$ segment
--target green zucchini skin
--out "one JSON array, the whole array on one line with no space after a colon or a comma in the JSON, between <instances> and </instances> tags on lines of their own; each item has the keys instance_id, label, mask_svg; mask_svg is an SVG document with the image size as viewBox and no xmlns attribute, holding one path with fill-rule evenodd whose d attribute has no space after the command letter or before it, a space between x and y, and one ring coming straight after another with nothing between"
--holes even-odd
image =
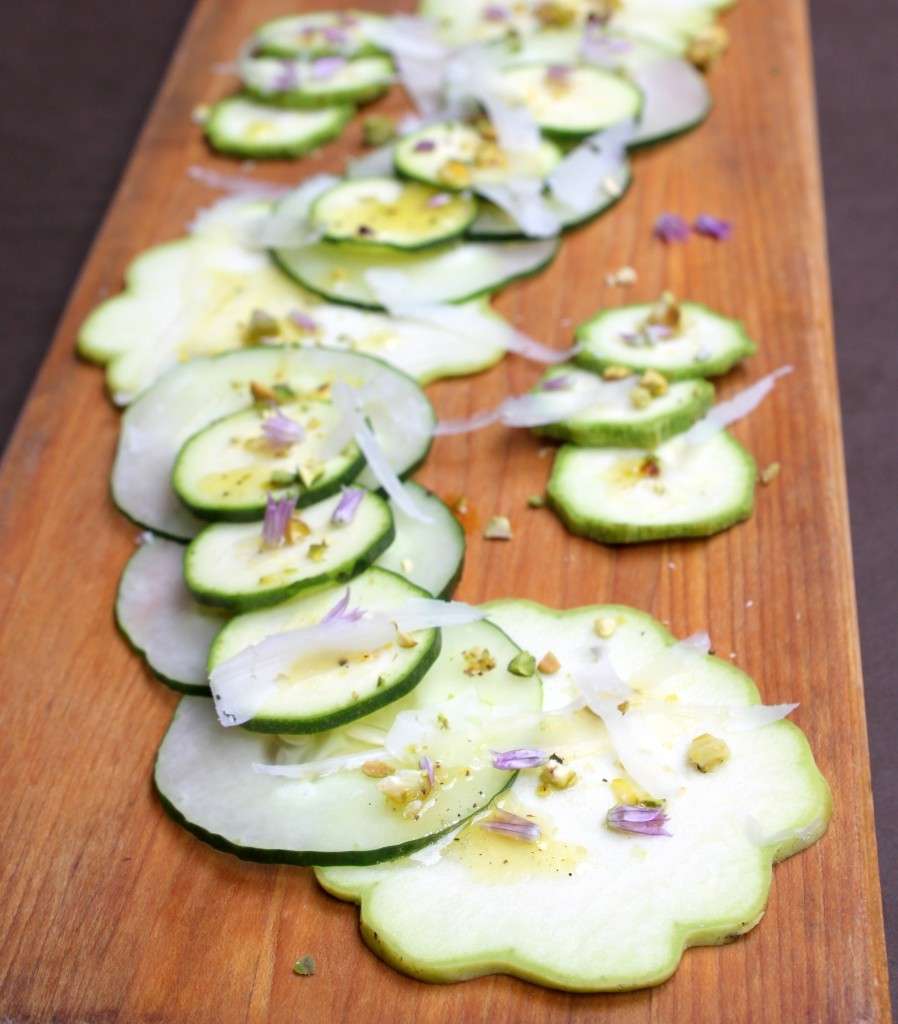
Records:
<instances>
[{"instance_id":1,"label":"green zucchini skin","mask_svg":"<svg viewBox=\"0 0 898 1024\"><path fill-rule=\"evenodd\" d=\"M229 105L237 101L258 102L248 94L240 93L220 101L214 105L204 126L207 141L213 150L222 154L257 159L290 159L302 156L339 136L354 114L356 109L350 104L331 107L332 118L330 123L313 132L307 132L291 141L285 140L275 140L264 142L241 139L227 130L224 122L229 110Z\"/></svg>"},{"instance_id":2,"label":"green zucchini skin","mask_svg":"<svg viewBox=\"0 0 898 1024\"><path fill-rule=\"evenodd\" d=\"M271 19L256 28L253 40L253 52L258 55L277 57L286 59L303 57L340 56L351 58L373 55L384 55L382 51L373 41L365 36L365 22L382 22L382 17L373 12L353 9L345 12L316 11L298 15L287 15ZM318 28L319 32L313 41L289 43L278 36L292 22L292 32L286 33L296 39L304 23L311 28ZM343 28L346 39L329 39L320 31L329 28ZM340 23L339 16L344 13L353 16L361 24L348 27Z\"/></svg>"},{"instance_id":3,"label":"green zucchini skin","mask_svg":"<svg viewBox=\"0 0 898 1024\"><path fill-rule=\"evenodd\" d=\"M300 84L297 88L286 90L270 90L254 82L245 74L243 84L243 90L245 94L266 105L287 109L313 109L344 104L361 105L371 102L388 92L395 72L391 61L386 57L377 57L381 64L381 77L367 83L354 86L343 86L335 85L331 88L307 88Z\"/></svg>"}]
</instances>

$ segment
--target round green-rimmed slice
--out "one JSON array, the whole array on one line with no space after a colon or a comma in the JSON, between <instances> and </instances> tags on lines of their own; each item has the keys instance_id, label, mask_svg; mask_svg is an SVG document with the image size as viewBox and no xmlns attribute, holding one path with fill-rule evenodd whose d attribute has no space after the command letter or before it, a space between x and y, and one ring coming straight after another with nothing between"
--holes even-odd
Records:
<instances>
[{"instance_id":1,"label":"round green-rimmed slice","mask_svg":"<svg viewBox=\"0 0 898 1024\"><path fill-rule=\"evenodd\" d=\"M316 878L330 894L359 903L362 936L375 953L400 971L433 982L450 982L502 972L540 984L572 991L621 991L659 984L674 972L686 947L721 944L751 929L763 916L776 863L807 848L825 833L831 814L831 796L803 733L789 721L765 719L757 687L741 670L673 638L651 616L623 606L592 606L560 612L531 602L508 600L488 604L489 617L530 650L552 649L562 669L545 680L546 708L559 709L577 692L572 673L596 671L596 621L614 630L602 647L622 684L640 691L626 715L650 769L655 757L680 784L665 805L667 835L647 836L610 830L604 822L628 777L602 720L586 711L550 719L536 746L556 752L576 777L570 786L539 791L541 768L522 771L496 804L533 819L542 829L539 843L506 838L473 825L417 854L379 865L318 868ZM690 743L705 731L728 744L729 757L712 771L699 772L686 760Z\"/></svg>"},{"instance_id":2,"label":"round green-rimmed slice","mask_svg":"<svg viewBox=\"0 0 898 1024\"><path fill-rule=\"evenodd\" d=\"M337 137L353 115L354 109L351 105L338 105L306 110L279 108L241 94L220 101L214 105L204 125L206 136L211 147L221 153L257 159L274 158L290 158L300 156Z\"/></svg>"},{"instance_id":3,"label":"round green-rimmed slice","mask_svg":"<svg viewBox=\"0 0 898 1024\"><path fill-rule=\"evenodd\" d=\"M381 16L368 12L350 10L346 11L319 11L277 18L266 22L257 29L254 38L254 52L285 58L336 55L354 57L378 51L367 32L368 27L382 21Z\"/></svg>"},{"instance_id":4,"label":"round green-rimmed slice","mask_svg":"<svg viewBox=\"0 0 898 1024\"><path fill-rule=\"evenodd\" d=\"M176 459L171 482L175 492L192 512L204 518L238 521L261 519L269 493L296 498L298 506L310 505L330 495L357 476L366 462L354 441L350 441L337 453L326 451L330 436L338 429L342 416L337 408L314 391L307 395L298 394L277 406L261 401L203 427L184 444ZM296 442L271 441L265 431L285 420L299 433Z\"/></svg>"},{"instance_id":5,"label":"round green-rimmed slice","mask_svg":"<svg viewBox=\"0 0 898 1024\"><path fill-rule=\"evenodd\" d=\"M286 108L316 108L338 104L362 104L374 100L388 89L394 78L394 68L391 60L385 56L371 56L350 60L337 56L325 56L308 61L283 59L264 56L247 58L239 65L245 91L260 102Z\"/></svg>"},{"instance_id":6,"label":"round green-rimmed slice","mask_svg":"<svg viewBox=\"0 0 898 1024\"><path fill-rule=\"evenodd\" d=\"M429 125L402 137L394 149L394 159L397 172L403 176L447 190L464 190L482 184L500 184L510 179L546 177L562 158L562 153L558 146L549 140L542 140L536 152L510 154L502 150L491 133L484 134L478 127L461 122L448 121Z\"/></svg>"},{"instance_id":7,"label":"round green-rimmed slice","mask_svg":"<svg viewBox=\"0 0 898 1024\"><path fill-rule=\"evenodd\" d=\"M264 545L260 523L222 523L205 528L189 545L184 562L184 573L187 586L196 598L204 603L242 610L276 604L302 591L352 579L389 548L395 536L392 513L386 501L377 494L365 490L350 522L334 522L334 515L344 496L336 495L302 509L292 520L285 542L270 546Z\"/></svg>"},{"instance_id":8,"label":"round green-rimmed slice","mask_svg":"<svg viewBox=\"0 0 898 1024\"><path fill-rule=\"evenodd\" d=\"M672 381L660 395L639 384L640 376L633 375L623 380L607 382L597 396L596 402L565 420L535 428L534 433L584 446L607 446L651 448L687 429L705 414L713 402L715 392L712 383L703 379ZM565 393L574 393L596 388L596 374L570 366L557 366L546 373L543 382L564 377ZM640 391L634 396L634 391L638 386Z\"/></svg>"},{"instance_id":9,"label":"round green-rimmed slice","mask_svg":"<svg viewBox=\"0 0 898 1024\"><path fill-rule=\"evenodd\" d=\"M440 303L459 303L488 293L539 271L554 257L558 243L555 238L530 241L486 242L456 242L419 252L379 251L373 254L369 248L325 242L299 249L276 249L274 255L280 266L306 288L332 301L372 309L384 308L365 277L370 270L392 270L406 274L411 295L421 304Z\"/></svg>"},{"instance_id":10,"label":"round green-rimmed slice","mask_svg":"<svg viewBox=\"0 0 898 1024\"><path fill-rule=\"evenodd\" d=\"M350 725L291 742L237 728L222 730L209 701L186 697L181 703L157 756L155 784L167 810L188 829L210 844L246 859L301 864L370 864L413 852L481 810L510 782L510 773L493 769L486 750L466 769L455 763L435 771L435 787L416 810L387 798L379 779L360 770L367 761L386 762L414 780L421 756L446 749L447 742L468 751L463 726L475 714L493 709L527 713L540 708L539 677L521 678L503 668L520 650L500 629L484 621L469 625L444 628L441 655L422 681L405 697ZM300 764L350 756L355 758L355 768L299 779L254 772L253 764ZM386 757L381 746L401 714L417 716L426 733L420 752L401 748L396 756ZM496 668L480 676L466 674L464 651L486 647L495 655ZM505 727L496 742L515 744L515 728Z\"/></svg>"},{"instance_id":11,"label":"round green-rimmed slice","mask_svg":"<svg viewBox=\"0 0 898 1024\"><path fill-rule=\"evenodd\" d=\"M501 75L504 92L511 99L525 106L540 129L554 136L565 138L577 138L595 133L618 123L637 119L642 105L642 93L634 83L621 75L595 66L568 64L535 64L506 68Z\"/></svg>"},{"instance_id":12,"label":"round green-rimmed slice","mask_svg":"<svg viewBox=\"0 0 898 1024\"><path fill-rule=\"evenodd\" d=\"M705 440L694 444L682 434L666 441L651 454L639 449L563 446L557 455L546 490L551 505L569 531L610 544L631 543L663 539L711 536L751 516L757 471L753 458L738 441L722 430Z\"/></svg>"},{"instance_id":13,"label":"round green-rimmed slice","mask_svg":"<svg viewBox=\"0 0 898 1024\"><path fill-rule=\"evenodd\" d=\"M755 353L756 347L740 322L717 313L705 305L693 302L677 303L681 319L676 329L650 324L649 319L656 312L657 304L637 304L602 311L579 326L575 332L579 349L574 361L590 369L601 371L611 366L621 366L636 370L656 369L672 380L723 375L742 359Z\"/></svg>"},{"instance_id":14,"label":"round green-rimmed slice","mask_svg":"<svg viewBox=\"0 0 898 1024\"><path fill-rule=\"evenodd\" d=\"M404 182L391 178L373 178L343 181L324 193L312 204L310 219L329 241L408 250L416 250L447 242L463 234L477 216L478 206L472 195L444 191L415 182Z\"/></svg>"}]
</instances>

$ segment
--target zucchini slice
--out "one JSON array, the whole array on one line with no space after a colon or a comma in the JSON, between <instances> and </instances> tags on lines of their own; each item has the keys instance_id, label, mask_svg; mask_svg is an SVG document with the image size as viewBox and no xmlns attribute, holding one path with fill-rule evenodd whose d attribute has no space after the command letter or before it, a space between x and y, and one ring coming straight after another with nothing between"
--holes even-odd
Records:
<instances>
[{"instance_id":1,"label":"zucchini slice","mask_svg":"<svg viewBox=\"0 0 898 1024\"><path fill-rule=\"evenodd\" d=\"M385 56L373 56L347 60L341 57L325 56L310 61L282 59L264 56L247 58L239 65L245 91L260 102L286 108L316 108L341 104L361 104L369 102L386 92L394 78L394 70L391 60Z\"/></svg>"},{"instance_id":2,"label":"zucchini slice","mask_svg":"<svg viewBox=\"0 0 898 1024\"><path fill-rule=\"evenodd\" d=\"M119 628L135 650L142 654L154 674L173 689L186 693L208 695L207 662L210 645L227 619L218 609L205 607L197 603L185 585L183 569L185 549L181 544L150 535L130 557L123 572L116 597L115 614Z\"/></svg>"},{"instance_id":3,"label":"zucchini slice","mask_svg":"<svg viewBox=\"0 0 898 1024\"><path fill-rule=\"evenodd\" d=\"M693 444L678 436L663 443L652 454L636 449L563 446L557 455L546 490L552 508L571 532L610 544L631 543L661 539L711 536L751 516L757 470L753 459L743 446L723 430L703 442Z\"/></svg>"},{"instance_id":4,"label":"zucchini slice","mask_svg":"<svg viewBox=\"0 0 898 1024\"><path fill-rule=\"evenodd\" d=\"M702 379L675 381L670 383L662 393L655 394L639 382L640 378L634 375L622 381L609 383L606 396L601 394L596 403L564 421L534 428L536 434L574 443L581 446L651 448L687 429L705 414L713 402L715 392L712 384ZM543 381L565 377L566 390L573 393L595 386L595 374L569 366L558 366L546 373ZM634 391L638 386L640 390L634 399Z\"/></svg>"},{"instance_id":5,"label":"zucchini slice","mask_svg":"<svg viewBox=\"0 0 898 1024\"><path fill-rule=\"evenodd\" d=\"M332 457L321 454L330 436L339 426L341 415L331 402L317 397L317 388L308 395L299 395L277 407L277 412L267 403L256 404L215 421L192 436L179 451L173 471L172 485L175 492L189 509L202 518L240 521L261 519L268 494L275 490L279 495L295 497L300 508L312 504L334 493L357 476L365 465L364 457L353 440ZM302 438L293 444L272 444L265 436L265 423L276 416L286 417L301 430Z\"/></svg>"},{"instance_id":6,"label":"zucchini slice","mask_svg":"<svg viewBox=\"0 0 898 1024\"><path fill-rule=\"evenodd\" d=\"M559 138L578 138L593 134L618 123L638 118L642 104L642 93L633 82L614 72L595 66L587 65L534 63L506 68L501 77L504 91L511 101L524 105L542 131Z\"/></svg>"},{"instance_id":7,"label":"zucchini slice","mask_svg":"<svg viewBox=\"0 0 898 1024\"><path fill-rule=\"evenodd\" d=\"M390 506L394 519L396 535L392 544L376 561L376 565L400 575L437 597L449 599L461 576L466 546L464 530L448 506L435 495L411 480L405 486L418 506L433 519L429 524L412 519L391 502Z\"/></svg>"},{"instance_id":8,"label":"zucchini slice","mask_svg":"<svg viewBox=\"0 0 898 1024\"><path fill-rule=\"evenodd\" d=\"M200 602L240 610L244 610L276 604L303 591L352 579L389 548L395 536L392 513L386 501L374 492L365 492L351 523L334 523L332 518L342 496L336 495L303 509L295 519L290 542L274 547L264 547L260 523L237 524L231 523L215 524L202 531L189 545L184 560L184 574L188 588Z\"/></svg>"},{"instance_id":9,"label":"zucchini slice","mask_svg":"<svg viewBox=\"0 0 898 1024\"><path fill-rule=\"evenodd\" d=\"M311 208L310 222L321 230L326 240L337 242L346 241L358 245L393 248L401 250L417 250L449 241L463 234L477 216L477 202L471 195L446 192L415 182L402 182L392 178L372 178L341 182L318 197Z\"/></svg>"},{"instance_id":10,"label":"zucchini slice","mask_svg":"<svg viewBox=\"0 0 898 1024\"><path fill-rule=\"evenodd\" d=\"M336 55L355 57L379 51L367 34L368 26L383 20L380 16L369 12L351 11L319 11L277 18L266 22L257 29L253 41L254 52L285 58Z\"/></svg>"},{"instance_id":11,"label":"zucchini slice","mask_svg":"<svg viewBox=\"0 0 898 1024\"><path fill-rule=\"evenodd\" d=\"M432 124L403 136L395 146L394 157L396 170L402 176L448 190L464 190L482 184L499 184L514 178L545 178L563 157L559 146L545 139L535 153L506 153L497 144L491 133L485 133L475 126L460 122L447 121Z\"/></svg>"},{"instance_id":12,"label":"zucchini slice","mask_svg":"<svg viewBox=\"0 0 898 1024\"><path fill-rule=\"evenodd\" d=\"M557 251L558 239L547 240L499 242L458 242L415 253L385 250L373 253L367 248L325 242L299 249L277 249L274 255L280 266L306 288L332 301L370 309L384 309L365 278L367 271L387 268L407 275L411 292L420 303L458 303L487 294L523 277L536 273L551 261Z\"/></svg>"},{"instance_id":13,"label":"zucchini slice","mask_svg":"<svg viewBox=\"0 0 898 1024\"><path fill-rule=\"evenodd\" d=\"M214 105L204 126L207 139L213 149L222 153L256 159L277 158L290 158L300 156L337 137L353 115L354 108L347 104L304 110L285 109L262 103L244 95L236 95L220 101Z\"/></svg>"},{"instance_id":14,"label":"zucchini slice","mask_svg":"<svg viewBox=\"0 0 898 1024\"><path fill-rule=\"evenodd\" d=\"M400 971L431 982L448 982L501 972L549 987L582 992L628 990L661 983L674 972L686 947L719 944L750 929L761 919L769 894L773 864L810 846L825 832L831 815L831 796L803 733L785 719L738 732L713 708L727 705L738 715L751 715L760 698L753 681L736 667L678 643L650 616L622 606L593 606L561 612L525 601L507 600L487 605L491 619L532 651L553 650L562 670L545 680L546 707L561 707L574 691L569 666L588 667L596 621L612 622L616 630L603 646L618 676L650 698L674 698L652 718L636 707L626 713L652 750L662 753L665 744L683 759L673 768L684 784L665 804L668 836L642 836L609 830L604 817L618 799L611 786L627 782L601 720L586 711L557 719L535 745L557 752L577 774L573 786L538 794L540 768L521 771L498 805L533 817L544 829L540 845L509 839L473 825L418 855L378 865L318 867L315 877L330 894L360 903L362 937L377 955ZM697 771L685 760L689 743L704 731L725 740L731 756L712 772ZM697 708L695 718L670 712L678 704Z\"/></svg>"},{"instance_id":15,"label":"zucchini slice","mask_svg":"<svg viewBox=\"0 0 898 1024\"><path fill-rule=\"evenodd\" d=\"M590 369L601 371L611 366L621 366L636 370L656 369L671 380L723 375L742 359L755 353L756 347L740 322L726 317L699 303L685 302L679 304L681 322L675 333L661 338L645 328L656 304L638 304L602 311L579 326L575 334L580 347L574 361Z\"/></svg>"},{"instance_id":16,"label":"zucchini slice","mask_svg":"<svg viewBox=\"0 0 898 1024\"><path fill-rule=\"evenodd\" d=\"M112 497L122 512L138 524L176 539L191 539L204 524L186 509L171 487L172 470L180 449L189 438L218 419L245 409L252 381L267 386L285 384L301 395L338 380L357 387L370 386L390 398L366 409L377 438L395 470L401 475L411 472L427 455L435 419L430 403L414 381L380 361L364 355L318 348L281 348L272 346L238 350L209 358L193 360L170 370L125 411L112 477ZM377 485L367 469L358 477L363 486Z\"/></svg>"},{"instance_id":17,"label":"zucchini slice","mask_svg":"<svg viewBox=\"0 0 898 1024\"><path fill-rule=\"evenodd\" d=\"M370 752L373 760L382 758L370 737L385 734L402 712L418 712L428 727L442 716L451 729L437 732L435 743L460 735L450 727L478 709L490 707L525 712L540 708L539 678L521 679L503 668L519 650L498 628L486 622L444 629L441 655L419 685L404 698L348 726L291 743L238 728L221 729L209 701L184 697L158 752L155 775L156 787L168 812L207 843L246 859L301 864L369 864L410 853L455 827L485 806L509 783L509 773L492 768L486 750L479 766L466 772L448 764L438 775L436 787L416 818L388 800L374 779L357 768L303 781L254 772L252 764L299 763ZM497 668L481 676L465 675L463 651L486 646L495 656ZM418 768L420 754L437 754L429 739L414 756L392 761L407 772ZM506 729L502 742L514 743L514 731Z\"/></svg>"}]
</instances>

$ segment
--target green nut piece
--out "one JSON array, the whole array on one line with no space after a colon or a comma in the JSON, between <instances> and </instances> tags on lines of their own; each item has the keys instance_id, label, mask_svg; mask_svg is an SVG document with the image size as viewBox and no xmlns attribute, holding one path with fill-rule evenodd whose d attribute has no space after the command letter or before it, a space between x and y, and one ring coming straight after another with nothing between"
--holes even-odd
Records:
<instances>
[{"instance_id":1,"label":"green nut piece","mask_svg":"<svg viewBox=\"0 0 898 1024\"><path fill-rule=\"evenodd\" d=\"M530 677L534 675L536 668L536 659L532 654L522 651L512 658L507 667L507 670L514 675L522 677Z\"/></svg>"}]
</instances>

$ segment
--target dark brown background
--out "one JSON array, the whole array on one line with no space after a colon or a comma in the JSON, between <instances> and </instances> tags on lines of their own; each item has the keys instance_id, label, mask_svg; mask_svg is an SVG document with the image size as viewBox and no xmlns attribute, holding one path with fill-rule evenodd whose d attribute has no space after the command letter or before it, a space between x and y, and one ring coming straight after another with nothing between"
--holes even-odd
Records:
<instances>
[{"instance_id":1,"label":"dark brown background","mask_svg":"<svg viewBox=\"0 0 898 1024\"><path fill-rule=\"evenodd\" d=\"M821 138L851 514L883 886L891 965L898 965L898 880L893 869L898 857L898 698L893 687L898 577L895 540L898 499L898 441L894 411L898 398L898 192L894 140L896 104L893 44L898 37L898 6L877 0L811 0ZM92 0L30 0L26 4L5 5L0 112L4 156L0 168L0 308L4 313L4 369L0 377L0 439L5 441L123 165L191 5L187 0L156 0L151 4L117 4Z\"/></svg>"}]
</instances>

